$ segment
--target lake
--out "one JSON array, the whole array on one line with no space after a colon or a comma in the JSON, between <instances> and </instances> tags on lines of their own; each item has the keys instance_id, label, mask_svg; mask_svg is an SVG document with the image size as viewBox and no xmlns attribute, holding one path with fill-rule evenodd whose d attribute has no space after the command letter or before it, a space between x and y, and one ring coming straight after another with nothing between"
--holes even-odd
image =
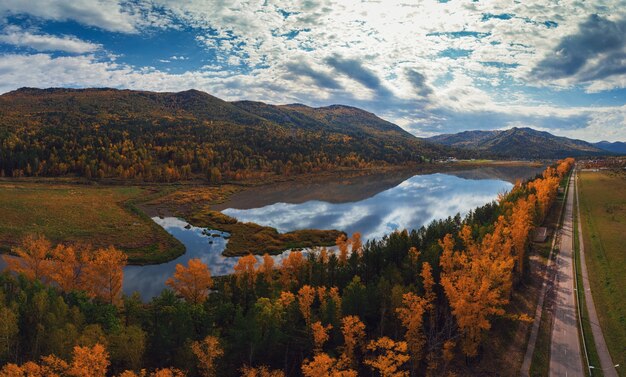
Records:
<instances>
[{"instance_id":1,"label":"lake","mask_svg":"<svg viewBox=\"0 0 626 377\"><path fill-rule=\"evenodd\" d=\"M308 228L321 229L338 229L350 234L360 231L364 240L379 238L395 230L418 228L433 221L460 213L464 215L473 209L495 199L497 195L511 189L515 180L533 177L542 171L544 167L510 167L502 166L423 175L412 175L406 172L381 175L356 177L351 179L308 184L304 183L284 183L250 189L235 195L227 202L214 208L241 221L271 226L282 232ZM199 258L208 265L214 276L230 274L239 257L225 257L221 255L227 241L227 233L190 226L185 220L172 217L156 218L152 219L185 245L187 252L173 261L158 265L125 267L124 293L140 292L145 300L159 294L178 263L186 264L190 258ZM287 252L274 257L278 265Z\"/></svg>"}]
</instances>

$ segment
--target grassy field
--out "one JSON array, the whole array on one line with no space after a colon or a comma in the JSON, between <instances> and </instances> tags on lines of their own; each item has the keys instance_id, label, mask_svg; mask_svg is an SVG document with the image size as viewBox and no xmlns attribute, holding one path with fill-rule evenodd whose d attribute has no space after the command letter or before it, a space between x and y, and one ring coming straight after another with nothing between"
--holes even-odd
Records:
<instances>
[{"instance_id":1,"label":"grassy field","mask_svg":"<svg viewBox=\"0 0 626 377\"><path fill-rule=\"evenodd\" d=\"M134 201L157 194L155 190L133 186L102 187L83 185L17 182L6 182L0 182L0 246L5 253L28 234L42 234L54 242L87 242L98 248L113 245L127 252L130 263L138 264L157 263L169 260L185 252L182 245L135 207Z\"/></svg>"},{"instance_id":2,"label":"grassy field","mask_svg":"<svg viewBox=\"0 0 626 377\"><path fill-rule=\"evenodd\" d=\"M626 253L623 249L626 231L626 175L622 172L618 173L607 171L602 172L581 172L579 182L580 204L587 267L588 266L590 283L600 322L613 361L622 365L626 364ZM619 375L626 376L626 368L617 368Z\"/></svg>"},{"instance_id":3,"label":"grassy field","mask_svg":"<svg viewBox=\"0 0 626 377\"><path fill-rule=\"evenodd\" d=\"M587 355L583 352L583 359L587 356L589 365L596 366L600 366L600 361L595 344L586 304L585 295L583 289L580 248L578 225L578 217L576 207L574 207L573 237L574 247L575 269L577 282L579 287L576 291L576 298L578 302L580 310L580 314L579 319L583 329L583 333L581 339L581 350L584 350L583 346L586 347ZM591 377L600 377L604 375L600 369L591 369Z\"/></svg>"}]
</instances>

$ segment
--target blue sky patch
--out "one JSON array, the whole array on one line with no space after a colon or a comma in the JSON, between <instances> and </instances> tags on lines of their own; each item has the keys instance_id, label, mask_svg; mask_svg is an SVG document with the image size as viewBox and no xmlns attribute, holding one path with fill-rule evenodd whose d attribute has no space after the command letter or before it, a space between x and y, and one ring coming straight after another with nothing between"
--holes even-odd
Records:
<instances>
[{"instance_id":1,"label":"blue sky patch","mask_svg":"<svg viewBox=\"0 0 626 377\"><path fill-rule=\"evenodd\" d=\"M471 56L473 50L461 49L449 48L442 51L438 54L441 57L445 57L453 59L465 58Z\"/></svg>"}]
</instances>

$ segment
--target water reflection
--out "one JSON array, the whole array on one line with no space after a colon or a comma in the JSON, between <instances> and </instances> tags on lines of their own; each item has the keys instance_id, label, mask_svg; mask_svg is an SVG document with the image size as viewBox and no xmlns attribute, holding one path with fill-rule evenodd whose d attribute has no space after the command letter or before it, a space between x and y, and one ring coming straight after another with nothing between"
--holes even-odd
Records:
<instances>
[{"instance_id":1,"label":"water reflection","mask_svg":"<svg viewBox=\"0 0 626 377\"><path fill-rule=\"evenodd\" d=\"M223 237L229 233L192 226L182 219L171 217L160 218L154 216L153 220L180 241L186 248L186 253L170 262L156 265L138 266L127 266L124 270L124 277L123 292L128 295L139 291L144 301L158 295L164 289L166 280L174 274L176 263L186 265L189 259L198 258L208 265L213 276L230 274L240 257L225 257L221 255L225 248L227 239ZM288 251L280 255L274 256L276 263L280 264ZM258 256L259 263L263 262L262 257Z\"/></svg>"},{"instance_id":2,"label":"water reflection","mask_svg":"<svg viewBox=\"0 0 626 377\"><path fill-rule=\"evenodd\" d=\"M445 174L415 175L397 186L360 201L344 203L331 203L313 200L300 204L276 203L259 208L243 209L229 208L221 211L243 222L253 222L274 227L282 233L298 229L338 229L349 233L360 232L365 239L379 238L397 229L409 229L418 228L436 219L444 218L459 212L463 214L494 199L500 193L508 190L512 187L511 183L498 180L471 180Z\"/></svg>"},{"instance_id":3,"label":"water reflection","mask_svg":"<svg viewBox=\"0 0 626 377\"><path fill-rule=\"evenodd\" d=\"M306 228L343 230L348 233L361 232L365 239L378 238L395 230L418 228L436 219L444 218L459 213L463 214L496 198L497 194L511 189L512 184L505 181L490 179L473 180L445 174L431 174L414 176L391 188L359 201L333 203L317 200L311 200L301 203L276 203L258 208L246 209L227 209L223 212L242 221L249 221L274 227L283 232ZM190 258L199 258L210 267L212 274L216 276L231 273L239 258L221 256L227 241L223 236L227 233L190 226L185 220L171 217L154 217L155 221L185 245L186 253L175 260L165 264L144 266L128 266L125 270L124 293L129 294L137 290L145 300L158 295L165 286L165 282L174 272L176 263L186 264ZM286 252L276 257L276 264L280 264Z\"/></svg>"}]
</instances>

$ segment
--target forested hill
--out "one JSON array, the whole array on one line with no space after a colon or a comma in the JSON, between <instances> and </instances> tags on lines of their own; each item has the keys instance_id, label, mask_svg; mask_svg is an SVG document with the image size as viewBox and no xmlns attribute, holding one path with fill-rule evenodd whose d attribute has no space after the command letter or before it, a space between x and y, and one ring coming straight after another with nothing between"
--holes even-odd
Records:
<instances>
[{"instance_id":1,"label":"forested hill","mask_svg":"<svg viewBox=\"0 0 626 377\"><path fill-rule=\"evenodd\" d=\"M397 126L361 109L336 105L320 108L314 108L298 104L278 106L249 101L229 102L196 90L169 93L108 89L23 88L0 96L0 174L7 176L52 176L77 175L92 178L115 178L154 181L173 181L191 179L207 179L213 182L259 177L274 174L290 174L333 169L340 167L364 167L375 164L398 164L419 162L448 154L447 148L426 142L411 135Z\"/></svg>"},{"instance_id":2,"label":"forested hill","mask_svg":"<svg viewBox=\"0 0 626 377\"><path fill-rule=\"evenodd\" d=\"M445 134L432 137L426 140L446 146L471 150L484 155L500 157L532 159L543 159L562 158L570 156L598 155L608 153L585 141L556 136L546 132L539 131L529 128L514 128L507 130L483 131L467 131L455 134Z\"/></svg>"},{"instance_id":3,"label":"forested hill","mask_svg":"<svg viewBox=\"0 0 626 377\"><path fill-rule=\"evenodd\" d=\"M286 127L303 128L314 130L330 130L337 132L360 134L372 136L395 136L408 139L416 138L406 131L394 124L384 120L371 113L354 107L338 105L334 105L326 107L315 108L300 104L295 104L276 106L258 102L241 101L232 103L240 108Z\"/></svg>"}]
</instances>

